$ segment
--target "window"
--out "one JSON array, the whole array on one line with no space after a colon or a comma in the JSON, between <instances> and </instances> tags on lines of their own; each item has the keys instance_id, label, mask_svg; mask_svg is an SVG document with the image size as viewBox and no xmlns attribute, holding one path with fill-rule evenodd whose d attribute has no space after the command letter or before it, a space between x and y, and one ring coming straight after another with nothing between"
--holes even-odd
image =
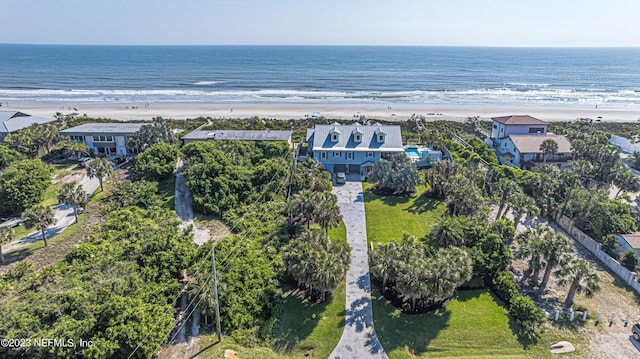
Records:
<instances>
[{"instance_id":1,"label":"window","mask_svg":"<svg viewBox=\"0 0 640 359\"><path fill-rule=\"evenodd\" d=\"M341 157L341 152L334 152L333 157Z\"/></svg>"},{"instance_id":2,"label":"window","mask_svg":"<svg viewBox=\"0 0 640 359\"><path fill-rule=\"evenodd\" d=\"M367 157L370 158L374 157L374 153L372 152L367 152Z\"/></svg>"},{"instance_id":3,"label":"window","mask_svg":"<svg viewBox=\"0 0 640 359\"><path fill-rule=\"evenodd\" d=\"M544 133L544 128L542 127L531 127L528 132L531 133Z\"/></svg>"},{"instance_id":4,"label":"window","mask_svg":"<svg viewBox=\"0 0 640 359\"><path fill-rule=\"evenodd\" d=\"M495 129L497 129L497 125L494 124L493 127Z\"/></svg>"},{"instance_id":5,"label":"window","mask_svg":"<svg viewBox=\"0 0 640 359\"><path fill-rule=\"evenodd\" d=\"M113 137L111 136L106 136L106 141L111 142L113 142Z\"/></svg>"},{"instance_id":6,"label":"window","mask_svg":"<svg viewBox=\"0 0 640 359\"><path fill-rule=\"evenodd\" d=\"M332 140L333 142L337 142L338 140L338 136L337 134L333 134L332 136Z\"/></svg>"},{"instance_id":7,"label":"window","mask_svg":"<svg viewBox=\"0 0 640 359\"><path fill-rule=\"evenodd\" d=\"M354 137L354 139L356 142L360 142L361 140L361 136L360 134L356 134Z\"/></svg>"},{"instance_id":8,"label":"window","mask_svg":"<svg viewBox=\"0 0 640 359\"><path fill-rule=\"evenodd\" d=\"M378 142L383 142L384 140L384 135L380 134L378 137Z\"/></svg>"},{"instance_id":9,"label":"window","mask_svg":"<svg viewBox=\"0 0 640 359\"><path fill-rule=\"evenodd\" d=\"M500 131L501 133L504 132L504 128L501 128Z\"/></svg>"},{"instance_id":10,"label":"window","mask_svg":"<svg viewBox=\"0 0 640 359\"><path fill-rule=\"evenodd\" d=\"M505 146L506 148L507 144L506 142L502 143L504 144L504 148Z\"/></svg>"},{"instance_id":11,"label":"window","mask_svg":"<svg viewBox=\"0 0 640 359\"><path fill-rule=\"evenodd\" d=\"M352 152L347 152L347 159L352 160L354 155L354 153Z\"/></svg>"},{"instance_id":12,"label":"window","mask_svg":"<svg viewBox=\"0 0 640 359\"><path fill-rule=\"evenodd\" d=\"M320 158L322 159L326 159L327 157L327 153L325 152L320 152Z\"/></svg>"},{"instance_id":13,"label":"window","mask_svg":"<svg viewBox=\"0 0 640 359\"><path fill-rule=\"evenodd\" d=\"M93 137L93 141L95 142L99 142L100 140L99 141L99 136L91 136Z\"/></svg>"}]
</instances>

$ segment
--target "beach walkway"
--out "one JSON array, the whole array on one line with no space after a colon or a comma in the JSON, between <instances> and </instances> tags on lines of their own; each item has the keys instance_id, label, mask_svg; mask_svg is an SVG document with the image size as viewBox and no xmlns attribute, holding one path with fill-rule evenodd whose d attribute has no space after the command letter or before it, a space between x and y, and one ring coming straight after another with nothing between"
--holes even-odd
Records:
<instances>
[{"instance_id":1,"label":"beach walkway","mask_svg":"<svg viewBox=\"0 0 640 359\"><path fill-rule=\"evenodd\" d=\"M333 192L338 198L338 204L346 227L347 239L351 249L351 265L347 272L346 278L347 282L346 291L346 314L344 331L338 344L329 357L330 359L388 358L377 337L374 329L371 296L371 290L368 261L365 213L363 191L361 182L348 182L344 185L334 186Z\"/></svg>"}]
</instances>

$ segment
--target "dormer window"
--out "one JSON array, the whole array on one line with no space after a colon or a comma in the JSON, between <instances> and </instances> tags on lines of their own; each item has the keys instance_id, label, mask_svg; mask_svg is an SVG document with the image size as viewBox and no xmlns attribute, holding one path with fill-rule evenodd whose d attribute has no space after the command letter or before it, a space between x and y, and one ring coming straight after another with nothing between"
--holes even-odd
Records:
<instances>
[{"instance_id":1,"label":"dormer window","mask_svg":"<svg viewBox=\"0 0 640 359\"><path fill-rule=\"evenodd\" d=\"M364 133L362 129L360 128L360 124L356 122L354 130L352 131L354 140L354 142L359 143L362 141L362 137Z\"/></svg>"},{"instance_id":2,"label":"dormer window","mask_svg":"<svg viewBox=\"0 0 640 359\"><path fill-rule=\"evenodd\" d=\"M377 127L375 131L374 131L376 136L377 142L384 142L386 133L382 127L379 123L377 123L373 125Z\"/></svg>"},{"instance_id":3,"label":"dormer window","mask_svg":"<svg viewBox=\"0 0 640 359\"><path fill-rule=\"evenodd\" d=\"M340 131L339 126L336 122L335 124L334 122L333 127L329 133L330 135L331 142L335 143L339 141Z\"/></svg>"}]
</instances>

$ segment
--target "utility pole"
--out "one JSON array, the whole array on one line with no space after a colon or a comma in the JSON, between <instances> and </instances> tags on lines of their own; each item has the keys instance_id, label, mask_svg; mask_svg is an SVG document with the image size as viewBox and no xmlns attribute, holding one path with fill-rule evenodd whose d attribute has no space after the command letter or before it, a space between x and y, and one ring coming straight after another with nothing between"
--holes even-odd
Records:
<instances>
[{"instance_id":1,"label":"utility pole","mask_svg":"<svg viewBox=\"0 0 640 359\"><path fill-rule=\"evenodd\" d=\"M216 327L218 342L221 342L221 331L220 318L219 307L217 287L217 282L215 262L215 251L212 247L212 270L213 286L214 302L216 321Z\"/></svg>"}]
</instances>

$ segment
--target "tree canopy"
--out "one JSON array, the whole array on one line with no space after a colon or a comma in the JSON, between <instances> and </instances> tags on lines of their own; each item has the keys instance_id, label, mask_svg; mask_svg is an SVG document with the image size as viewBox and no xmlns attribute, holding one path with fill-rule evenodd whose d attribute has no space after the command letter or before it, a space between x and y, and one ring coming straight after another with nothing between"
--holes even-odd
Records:
<instances>
[{"instance_id":1,"label":"tree canopy","mask_svg":"<svg viewBox=\"0 0 640 359\"><path fill-rule=\"evenodd\" d=\"M44 193L50 184L52 171L50 167L38 159L28 159L14 162L0 172L0 213L6 215L18 215L26 209L42 201Z\"/></svg>"}]
</instances>

